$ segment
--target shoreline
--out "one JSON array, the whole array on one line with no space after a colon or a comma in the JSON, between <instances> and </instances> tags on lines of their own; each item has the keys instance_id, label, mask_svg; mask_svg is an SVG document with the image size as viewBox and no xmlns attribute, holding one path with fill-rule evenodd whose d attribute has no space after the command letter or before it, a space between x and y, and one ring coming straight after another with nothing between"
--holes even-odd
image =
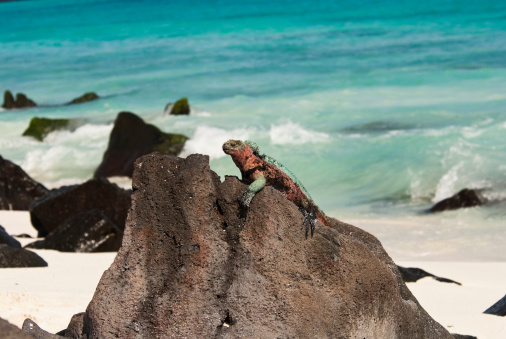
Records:
<instances>
[{"instance_id":1,"label":"shoreline","mask_svg":"<svg viewBox=\"0 0 506 339\"><path fill-rule=\"evenodd\" d=\"M2 303L1 317L21 328L24 318L30 318L46 331L55 333L65 328L74 314L84 312L104 271L109 268L117 253L65 253L49 250L33 250L48 262L49 268L3 268L0 283L0 299ZM482 313L504 296L506 283L506 262L478 262L410 260L394 260L398 265L406 267L417 267L433 274L460 282L462 286L439 282L428 277L407 285L422 306L431 316L451 333L455 333L475 336L481 339L496 338L498 333L506 333L506 323L502 317ZM9 234L17 235L23 233L36 236L37 231L31 226L29 213L25 211L0 211L0 223ZM24 245L35 240L34 238L16 238Z\"/></svg>"}]
</instances>

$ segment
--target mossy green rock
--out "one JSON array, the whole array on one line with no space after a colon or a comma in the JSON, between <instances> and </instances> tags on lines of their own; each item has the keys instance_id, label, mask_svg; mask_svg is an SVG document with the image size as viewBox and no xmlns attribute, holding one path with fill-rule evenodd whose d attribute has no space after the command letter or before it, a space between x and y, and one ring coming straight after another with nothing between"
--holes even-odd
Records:
<instances>
[{"instance_id":1,"label":"mossy green rock","mask_svg":"<svg viewBox=\"0 0 506 339\"><path fill-rule=\"evenodd\" d=\"M66 104L70 105L73 104L77 104L91 101L99 99L99 96L94 92L88 92L81 96L72 100L72 101Z\"/></svg>"},{"instance_id":2,"label":"mossy green rock","mask_svg":"<svg viewBox=\"0 0 506 339\"><path fill-rule=\"evenodd\" d=\"M189 115L190 113L190 108L187 97L184 97L175 102L174 104L170 103L166 105L166 112L168 108L169 110L169 114L174 115Z\"/></svg>"},{"instance_id":3,"label":"mossy green rock","mask_svg":"<svg viewBox=\"0 0 506 339\"><path fill-rule=\"evenodd\" d=\"M70 124L70 119L54 119L35 117L31 119L31 120L28 128L24 131L23 136L29 136L33 137L41 142L50 132L57 130L68 129Z\"/></svg>"}]
</instances>

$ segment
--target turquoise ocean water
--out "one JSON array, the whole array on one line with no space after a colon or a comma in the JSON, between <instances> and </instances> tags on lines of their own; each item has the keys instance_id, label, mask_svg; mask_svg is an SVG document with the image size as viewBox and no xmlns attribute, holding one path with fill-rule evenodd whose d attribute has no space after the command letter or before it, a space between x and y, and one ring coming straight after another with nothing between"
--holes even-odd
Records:
<instances>
[{"instance_id":1,"label":"turquoise ocean water","mask_svg":"<svg viewBox=\"0 0 506 339\"><path fill-rule=\"evenodd\" d=\"M0 90L25 93L41 106L30 110L0 111L0 155L22 166L33 177L51 187L83 181L91 177L103 156L114 119L119 111L132 111L167 132L184 133L190 137L183 154L202 153L211 155L211 167L221 175L240 175L232 162L221 150L222 143L230 138L255 140L263 152L275 157L299 177L315 200L328 214L344 220L397 220L367 227L389 247L407 248L398 255L406 257L455 258L465 254L484 260L506 260L506 114L506 2L497 0L465 1L307 1L155 1L44 0L0 2ZM428 217L422 214L428 207L466 187L479 189L490 202L486 206ZM73 132L53 132L41 143L21 135L33 116L56 118L81 118L84 124ZM193 114L181 117L163 115L165 104L188 96ZM92 90L103 98L90 103L68 106L59 105ZM413 248L423 238L425 248Z\"/></svg>"}]
</instances>

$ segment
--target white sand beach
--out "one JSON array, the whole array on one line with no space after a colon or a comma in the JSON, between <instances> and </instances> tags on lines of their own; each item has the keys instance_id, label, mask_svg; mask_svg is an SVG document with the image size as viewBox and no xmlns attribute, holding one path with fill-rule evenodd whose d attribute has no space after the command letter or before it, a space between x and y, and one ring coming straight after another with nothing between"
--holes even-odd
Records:
<instances>
[{"instance_id":1,"label":"white sand beach","mask_svg":"<svg viewBox=\"0 0 506 339\"><path fill-rule=\"evenodd\" d=\"M84 311L91 299L102 274L110 265L116 253L89 254L67 253L45 250L34 250L49 263L49 268L29 268L1 269L0 290L0 316L16 325L21 326L25 318L31 318L45 330L54 333L66 328L73 314ZM431 316L453 333L473 335L481 339L492 339L506 337L506 318L481 313L506 294L506 262L405 261L401 260L396 263L405 267L418 267L438 276L447 278L460 282L462 286L439 282L431 278L424 278L415 283L408 283L408 287ZM35 237L37 232L31 225L28 212L0 211L0 223L9 233L15 235L25 233ZM34 239L17 238L24 245Z\"/></svg>"}]
</instances>

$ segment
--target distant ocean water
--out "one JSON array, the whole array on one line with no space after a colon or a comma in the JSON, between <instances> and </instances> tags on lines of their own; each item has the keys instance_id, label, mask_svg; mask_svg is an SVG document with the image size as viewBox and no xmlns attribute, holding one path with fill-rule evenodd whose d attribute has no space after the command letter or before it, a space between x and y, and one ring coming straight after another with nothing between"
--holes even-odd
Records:
<instances>
[{"instance_id":1,"label":"distant ocean water","mask_svg":"<svg viewBox=\"0 0 506 339\"><path fill-rule=\"evenodd\" d=\"M220 175L240 175L228 156L220 150L223 142L231 138L255 140L263 152L279 160L297 175L323 210L339 219L415 217L418 226L392 238L393 245L411 237L453 246L463 252L475 245L487 252L486 259L506 260L506 254L494 254L506 240L506 2L502 1L304 1L155 1L43 0L0 2L0 90L25 93L42 107L24 110L0 111L0 155L22 166L32 177L51 187L84 181L89 178L102 159L115 116L121 111L131 111L165 131L183 133L190 137L183 154L202 153L210 155L212 168ZM490 202L483 207L446 213L435 217L424 217L421 213L435 203L465 188L479 189ZM33 116L56 118L83 118L86 123L73 132L53 132L41 143L21 135ZM181 117L162 115L166 103L188 96L193 114ZM92 90L103 98L82 105L58 106Z\"/></svg>"}]
</instances>

